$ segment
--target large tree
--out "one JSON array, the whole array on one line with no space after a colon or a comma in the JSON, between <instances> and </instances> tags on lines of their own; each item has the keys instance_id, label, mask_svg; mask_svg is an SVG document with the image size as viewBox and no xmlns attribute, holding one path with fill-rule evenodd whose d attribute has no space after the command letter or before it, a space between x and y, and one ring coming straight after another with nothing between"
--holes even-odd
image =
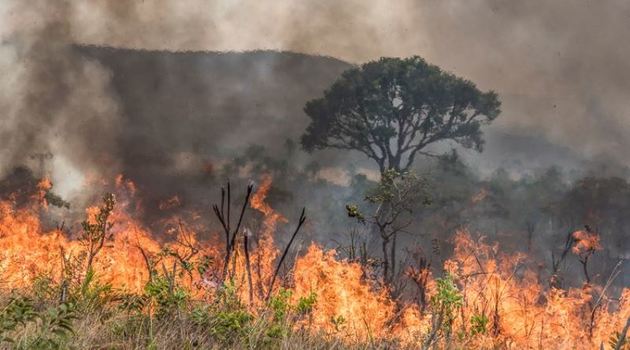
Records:
<instances>
[{"instance_id":1,"label":"large tree","mask_svg":"<svg viewBox=\"0 0 630 350\"><path fill-rule=\"evenodd\" d=\"M482 92L470 81L459 78L427 63L424 59L416 56L408 58L383 58L346 71L325 93L323 97L309 101L303 109L312 120L301 140L304 149L310 151L327 148L355 150L363 153L378 164L381 174L390 169L403 172L408 171L418 154L427 154L426 147L441 141L451 140L465 147L481 151L483 144L481 126L489 123L500 114L500 102L495 91Z\"/></svg>"}]
</instances>

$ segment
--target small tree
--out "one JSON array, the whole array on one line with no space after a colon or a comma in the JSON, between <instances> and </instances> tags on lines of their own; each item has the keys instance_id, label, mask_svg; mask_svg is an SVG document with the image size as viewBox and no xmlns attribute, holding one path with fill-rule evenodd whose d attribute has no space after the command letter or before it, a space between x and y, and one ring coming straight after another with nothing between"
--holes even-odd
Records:
<instances>
[{"instance_id":1,"label":"small tree","mask_svg":"<svg viewBox=\"0 0 630 350\"><path fill-rule=\"evenodd\" d=\"M303 110L311 118L311 122L301 140L304 149L310 151L327 148L345 149L359 151L377 163L382 174L389 168L401 172L408 171L418 154L430 154L425 151L426 146L442 141L451 140L465 147L481 151L483 144L481 126L494 120L500 113L500 102L495 92L482 92L471 82L442 71L439 67L429 64L419 56L407 58L383 58L346 71L325 93L323 97L308 102Z\"/></svg>"},{"instance_id":2,"label":"small tree","mask_svg":"<svg viewBox=\"0 0 630 350\"><path fill-rule=\"evenodd\" d=\"M411 225L413 211L420 205L428 205L430 201L425 180L412 173L400 173L394 170L388 170L383 175L379 184L368 192L365 199L369 203L376 206L374 212L367 217L362 214L357 205L350 204L345 207L350 217L356 218L359 222L372 224L377 230L382 242L383 260L383 277L385 282L390 282L395 273L396 255L396 241L397 235Z\"/></svg>"},{"instance_id":3,"label":"small tree","mask_svg":"<svg viewBox=\"0 0 630 350\"><path fill-rule=\"evenodd\" d=\"M92 271L94 259L104 246L105 242L113 237L110 230L113 225L109 220L114 208L115 202L115 198L113 194L109 193L103 196L103 204L99 209L98 213L94 217L92 222L89 218L82 222L83 234L82 232L81 239L82 243L86 246L87 252L86 270L88 274Z\"/></svg>"}]
</instances>

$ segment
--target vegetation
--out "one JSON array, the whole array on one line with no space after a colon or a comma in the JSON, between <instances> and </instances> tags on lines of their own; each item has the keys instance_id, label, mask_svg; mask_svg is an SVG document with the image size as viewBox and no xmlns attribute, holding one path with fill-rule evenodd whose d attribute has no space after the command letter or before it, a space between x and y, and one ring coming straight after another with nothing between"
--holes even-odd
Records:
<instances>
[{"instance_id":1,"label":"vegetation","mask_svg":"<svg viewBox=\"0 0 630 350\"><path fill-rule=\"evenodd\" d=\"M327 148L347 149L361 152L378 164L381 174L390 169L400 172L410 171L417 154L428 154L426 148L431 145L442 141L451 140L465 147L481 150L483 145L481 126L492 122L500 113L498 95L493 92L482 92L471 82L442 71L439 67L429 64L420 57L415 56L406 59L394 58L383 58L346 71L325 93L323 98L312 100L306 104L304 111L311 118L311 122L302 138L302 146L308 151Z\"/></svg>"},{"instance_id":2,"label":"vegetation","mask_svg":"<svg viewBox=\"0 0 630 350\"><path fill-rule=\"evenodd\" d=\"M220 285L199 294L199 289L187 283L192 271L214 270L220 275L221 265L209 266L206 260L194 258L201 250L188 240L164 247L158 255L145 255L149 277L141 291L132 293L100 279L107 272L97 268L97 262L114 236L112 216L116 202L113 195L105 195L101 206L83 224L83 233L79 238L81 250L75 257L65 257L62 278L41 273L26 286L4 294L0 302L0 347L20 349L114 348L135 349L203 348L274 349L321 348L342 349L365 348L417 348L430 349L460 347L503 348L516 335L501 318L510 315L500 310L516 299L520 303L532 303L522 311L538 318L540 311L528 308L541 307L537 296L533 300L526 284L508 286L522 263L520 259L499 261L494 247L473 242L470 237L460 236L454 259L436 279L430 278L429 264L424 263L417 272L410 273L424 297L424 305L418 309L426 317L404 322L394 315L409 308L404 293L370 284L369 274L379 270L374 266L338 261L325 273L317 272L307 277L314 280L341 277L341 285L329 286L340 289L332 292L323 288L296 296L289 279L284 278L276 290L270 282L267 296L253 306L251 294L243 293L236 267L227 273ZM610 316L611 299L605 296L605 288L594 301L595 293L583 300L561 295L561 303L575 303L571 309L559 311L573 315L574 326L582 325L579 315L590 314L590 332L582 335L588 341L603 331L596 325ZM411 174L396 174L392 171L387 183L381 183L369 192L368 200L393 202L408 195L407 190L424 199L422 181ZM376 309L390 309L391 314L382 325L385 329L372 329L373 320L363 320L359 314L342 313L343 304L322 323L322 308L335 304L344 294L357 292L366 300L350 300L358 305L376 303ZM574 232L568 247L584 266L598 250L598 241L590 231ZM604 330L609 349L625 349L627 326ZM396 336L388 336L399 322L415 332L411 340L403 335L409 331L397 329ZM228 202L216 207L219 218L227 218ZM275 279L286 255L285 250L271 276ZM360 338L348 337L357 324L361 325ZM367 221L356 209L349 209L349 214ZM383 281L382 286L394 286L393 276ZM173 269L166 268L168 257L174 258ZM244 252L233 248L230 259ZM295 232L299 231L305 217L303 212ZM585 271L585 285L592 285L589 276ZM226 247L237 247L238 237ZM252 190L250 185L245 200L247 204ZM291 274L301 274L296 264ZM423 270L424 282L416 278ZM494 271L488 270L500 264L501 268ZM512 288L509 294L502 294L506 288ZM426 287L430 280L433 284L430 291ZM547 305L547 312L556 312Z\"/></svg>"},{"instance_id":3,"label":"vegetation","mask_svg":"<svg viewBox=\"0 0 630 350\"><path fill-rule=\"evenodd\" d=\"M399 233L405 231L413 222L412 218L415 209L420 206L430 204L430 200L426 181L413 173L400 173L395 170L391 169L383 173L381 180L375 187L368 190L365 199L373 207L374 213L363 215L356 204L347 204L346 209L349 217L356 218L359 222L373 225L382 241L383 265L383 278L386 283L391 282L393 277L396 273L396 240Z\"/></svg>"},{"instance_id":4,"label":"vegetation","mask_svg":"<svg viewBox=\"0 0 630 350\"><path fill-rule=\"evenodd\" d=\"M482 127L498 117L500 104L495 92L481 93L473 83L444 72L418 57L403 59L383 59L349 70L319 99L309 102L304 109L312 121L301 141L306 150L333 148L360 151L378 164L378 180L349 170L349 186L328 182L316 162L296 166L296 143L287 139L284 154L270 154L262 147L253 145L219 169L219 178L235 174L268 174L277 180L270 196L286 206L302 200L319 209L312 215L322 223L339 219L343 226L331 224L325 228L347 228L338 203L342 203L355 228L347 241L338 239L338 254L314 244L306 249L299 242L301 228L317 235L302 209L295 230L289 231L281 245L274 242L278 222L289 221L265 203L251 182L243 195L232 191L229 181L213 208L221 233L220 243L200 243L179 220L176 237L164 243L149 234L122 237L114 222L133 221L131 217L116 218L117 197L109 193L82 223L80 233L64 231L63 223L50 233L43 233L39 215L28 216L30 197L66 210L71 205L53 192L49 183L36 197L22 190L11 204L0 202L0 243L24 242L23 236L48 242L39 251L0 256L0 264L18 264L13 274L31 276L24 284L7 283L0 296L0 347L23 349L173 349L413 348L434 349L470 348L499 349L536 344L540 348L564 341L626 350L629 323L620 322L628 315L628 292L616 285L623 261L617 258L627 240L619 239L601 255L600 233L628 232L630 223L627 219L630 185L622 178L585 177L571 182L555 167L517 179L501 168L487 178L476 176L455 152L422 160L422 175L417 175L417 155L432 155L427 148L445 140L480 151L483 145ZM138 252L142 273L129 273L141 287L131 291L125 283L112 283L111 270L126 274L123 257L115 249ZM509 231L508 254L502 256L495 245L467 233L466 229L488 232L491 239ZM252 208L265 217L246 217ZM570 274L581 277L565 282L560 277ZM61 247L60 253L50 253L50 247ZM140 223L127 231L141 231ZM61 266L57 271L48 265L52 262ZM37 276L29 275L40 264ZM370 249L376 240L379 250ZM208 177L216 175L210 166Z\"/></svg>"}]
</instances>

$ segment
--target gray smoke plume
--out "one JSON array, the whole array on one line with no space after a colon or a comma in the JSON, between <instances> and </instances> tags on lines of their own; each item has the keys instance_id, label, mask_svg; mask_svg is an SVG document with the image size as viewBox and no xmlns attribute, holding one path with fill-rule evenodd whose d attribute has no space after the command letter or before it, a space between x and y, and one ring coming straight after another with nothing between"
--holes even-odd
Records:
<instances>
[{"instance_id":1,"label":"gray smoke plume","mask_svg":"<svg viewBox=\"0 0 630 350\"><path fill-rule=\"evenodd\" d=\"M630 161L630 108L626 102L630 81L630 42L621 37L630 30L630 1L616 0L604 2L563 0L506 1L502 0L315 0L311 1L209 0L1 0L0 5L0 139L0 178L16 165L25 164L42 172L52 172L55 190L70 200L87 179L108 178L120 172L139 183L143 204L156 215L145 222L158 222L159 201L177 194L185 204L195 201L207 213L210 190L215 196L218 180L212 172L255 144L267 147L268 153L249 151L264 161L269 153L282 163L305 161L306 154L289 156L282 147L299 137L309 120L301 110L305 102L320 95L342 71L356 64L386 56L419 55L453 73L473 81L483 90L496 90L503 101L501 117L486 130L486 152L480 155L466 152L467 160L488 175L501 165L518 174L551 165L589 170L596 175L626 174ZM348 176L342 169L368 167L372 164L345 152L322 152L313 156L329 167L320 172L335 180L344 176L356 186L345 187L334 181L315 187L318 180L305 184L303 173L279 181L288 191L276 190L276 202L306 204L313 208L313 225L330 237L348 227L343 205L351 200L361 200L368 179ZM468 180L458 175L446 189L451 190ZM467 203L471 194L464 193L456 204ZM471 219L492 222L482 215L471 215ZM507 230L521 223L507 220ZM250 52L262 49L294 52ZM622 239L626 231L614 231ZM19 179L25 172L12 173ZM510 204L510 198L496 200ZM434 226L442 235L446 229Z\"/></svg>"},{"instance_id":2,"label":"gray smoke plume","mask_svg":"<svg viewBox=\"0 0 630 350\"><path fill-rule=\"evenodd\" d=\"M101 171L108 169L114 170L116 162L109 154L116 146L114 142L118 123L118 107L108 90L110 73L94 60L88 60L72 51L72 4L64 1L3 1L0 8L2 21L0 27L0 79L2 118L0 137L4 142L0 154L0 175L16 165L31 165L36 171L60 173L73 180L83 180L72 176L90 169ZM51 159L56 166L52 169L38 169Z\"/></svg>"},{"instance_id":3,"label":"gray smoke plume","mask_svg":"<svg viewBox=\"0 0 630 350\"><path fill-rule=\"evenodd\" d=\"M562 0L556 1L445 0L363 1L285 1L263 2L250 0L216 1L193 0L177 1L154 0L139 2L90 1L80 5L82 15L77 18L81 42L140 48L153 48L183 50L226 50L277 49L332 56L352 62L362 62L382 56L405 56L418 54L450 71L475 81L481 88L497 90L504 101L502 117L489 130L488 148L510 146L501 135L513 134L520 139L536 133L530 142L535 145L542 136L545 143L575 150L577 162L603 156L626 165L630 162L625 150L630 147L630 127L626 97L628 89L630 44L621 37L630 30L630 3L621 0L604 2ZM536 163L536 153L524 151L514 154L505 154L487 160L489 165L498 165L515 157Z\"/></svg>"},{"instance_id":4,"label":"gray smoke plume","mask_svg":"<svg viewBox=\"0 0 630 350\"><path fill-rule=\"evenodd\" d=\"M299 129L307 122L300 110L303 99L316 97L345 65L340 63L316 83L309 83L310 75L289 77L291 81L311 84L289 108L265 106L261 115L275 115L273 120L251 126L257 105L242 105L241 96L251 97L249 103L265 99L246 82L213 81L213 75L189 86L192 90L216 89L208 104L222 106L223 116L210 116L183 104L180 115L171 114L171 120L122 126L118 115L137 119L135 111L122 106L111 84L113 68L68 46L77 43L143 49L237 51L241 50L272 49L327 55L358 63L384 56L421 55L431 62L477 83L483 90L496 89L503 101L503 114L487 131L487 152L478 163L490 168L502 165L525 168L558 163L578 166L598 158L628 166L630 124L625 96L628 89L630 44L619 36L628 31L630 6L627 2L523 1L475 0L331 1L284 1L265 2L249 0L213 1L204 0L36 1L4 0L0 5L1 71L3 122L0 134L6 145L0 153L0 169L30 160L52 152L59 167L77 175L92 169L120 170L120 155L138 147L153 158L154 169L191 163L186 158L200 148L240 146L245 142L273 145L283 141L277 135L299 136ZM145 66L143 76L152 82L159 96L178 95L177 87L209 71L203 58L191 69L194 75L181 77L168 59ZM280 71L272 58L268 64L258 65L255 75L263 88ZM173 162L162 163L164 148L180 149ZM169 133L177 119L190 125L186 133ZM143 142L130 143L134 136Z\"/></svg>"}]
</instances>

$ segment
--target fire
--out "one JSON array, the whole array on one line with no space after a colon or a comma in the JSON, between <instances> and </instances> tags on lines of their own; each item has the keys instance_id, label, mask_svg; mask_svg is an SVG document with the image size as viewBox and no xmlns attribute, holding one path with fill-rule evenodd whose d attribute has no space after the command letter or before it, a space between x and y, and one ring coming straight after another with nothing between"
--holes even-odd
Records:
<instances>
[{"instance_id":1,"label":"fire","mask_svg":"<svg viewBox=\"0 0 630 350\"><path fill-rule=\"evenodd\" d=\"M571 248L573 253L580 256L591 253L597 250L601 250L602 249L599 235L585 230L575 231L572 235L572 237L575 242L574 246Z\"/></svg>"},{"instance_id":2,"label":"fire","mask_svg":"<svg viewBox=\"0 0 630 350\"><path fill-rule=\"evenodd\" d=\"M11 202L2 201L0 205L0 274L2 283L0 287L9 289L26 287L40 274L46 273L51 274L59 274L58 268L60 261L60 248L69 244L64 235L58 230L46 232L42 229L38 216L30 210L16 210Z\"/></svg>"},{"instance_id":3,"label":"fire","mask_svg":"<svg viewBox=\"0 0 630 350\"><path fill-rule=\"evenodd\" d=\"M6 287L10 289L27 287L36 277L46 275L61 279L64 273L63 268L70 263L81 263L86 249L81 241L70 239L68 234L59 228L47 231L43 228L39 218L40 203L35 203L29 208L17 210L12 202L3 200L0 204L0 275ZM141 292L149 278L149 272L143 254L158 255L165 247L153 238L153 234L127 213L132 202L126 198L132 198L136 185L119 177L116 181L119 194L118 198L122 198L113 212L109 221L111 225L111 239L106 241L94 262L94 269L103 283L110 283L120 289L135 293ZM86 208L87 222L93 224L100 209L98 205ZM45 188L40 185L50 183L41 181L38 189Z\"/></svg>"},{"instance_id":4,"label":"fire","mask_svg":"<svg viewBox=\"0 0 630 350\"><path fill-rule=\"evenodd\" d=\"M483 188L471 198L471 203L473 204L477 204L487 198L489 194L488 190L484 188Z\"/></svg>"},{"instance_id":5,"label":"fire","mask_svg":"<svg viewBox=\"0 0 630 350\"><path fill-rule=\"evenodd\" d=\"M287 219L279 213L273 210L265 201L272 184L272 177L266 174L263 178L259 188L255 194L251 197L251 207L259 211L266 216L263 223L264 229L262 233L263 236L268 236L274 233L277 225L279 222L286 223Z\"/></svg>"},{"instance_id":6,"label":"fire","mask_svg":"<svg viewBox=\"0 0 630 350\"><path fill-rule=\"evenodd\" d=\"M274 210L266 201L267 196L272 184L272 178L267 175L262 178L261 184L253 195L250 201L250 206L264 215L261 231L254 234L250 229L245 229L240 241L234 258L239 294L242 300L249 300L250 306L257 306L264 305L264 300L269 288L269 284L275 269L275 262L279 254L273 236L279 223L286 223L287 219L279 213ZM249 252L250 258L250 268L248 273L247 270L244 243L245 236L247 236L248 249L251 249L250 245L257 240L257 246ZM250 288L247 274L251 274L252 283L250 296Z\"/></svg>"},{"instance_id":7,"label":"fire","mask_svg":"<svg viewBox=\"0 0 630 350\"><path fill-rule=\"evenodd\" d=\"M590 349L608 341L612 330L621 330L630 314L630 288L623 291L619 304L603 295L597 308L592 303L593 297L584 289L548 290L540 283L538 274L530 268L528 258L521 254L504 255L500 253L498 245L476 240L467 232L461 230L455 238L455 254L444 265L444 269L451 275L462 297L461 307L457 307L451 332L466 337L465 348L492 348L498 344L515 349L544 347L558 349ZM432 312L429 304L423 312L417 303L396 304L389 296L388 291L366 281L361 265L337 259L334 251L325 251L313 244L304 256L297 260L294 270L295 295L303 297L313 292L319 297L309 324L315 329L340 335L351 341L364 341L371 337L382 339L396 339L409 347L418 347L423 344L424 337L432 332ZM438 292L434 278L428 271L410 271L411 277L426 278L428 299L433 301ZM340 318L345 321L340 324L332 321ZM436 342L445 346L445 339ZM598 320L591 325L591 317Z\"/></svg>"},{"instance_id":8,"label":"fire","mask_svg":"<svg viewBox=\"0 0 630 350\"><path fill-rule=\"evenodd\" d=\"M48 202L46 198L46 196L48 192L52 187L52 183L48 177L45 177L39 181L37 185L37 198L38 200L44 208L48 208Z\"/></svg>"},{"instance_id":9,"label":"fire","mask_svg":"<svg viewBox=\"0 0 630 350\"><path fill-rule=\"evenodd\" d=\"M278 283L292 292L292 302L314 295L317 299L308 316L295 319L295 328L339 338L348 343L365 343L378 339L413 348L432 346L439 348L455 347L455 342L465 348L492 348L525 349L529 348L588 349L606 344L613 331L622 329L630 313L630 289L624 289L618 301L607 297L605 288L597 286L564 290L549 288L525 254L502 254L499 247L462 230L454 238L454 255L443 264L444 274L424 268L407 270L406 277L424 289L422 298L392 298L390 288L372 277L373 267L339 258L334 250L326 250L312 243L304 254L298 257L284 280ZM182 219L176 220L175 239L164 244L129 213L137 212L138 203L133 200L137 190L134 183L119 176L117 180L116 205L109 218L111 239L107 240L93 262L99 280L132 293L141 293L151 277L151 268L176 276L177 282L197 296L210 297L219 284L209 283L209 274L176 266L182 260L198 263L205 259L216 265L221 261L222 245L200 240L195 231ZM9 200L0 201L0 288L7 290L26 288L42 275L61 281L68 273L65 269L73 263L83 268L86 245L78 239L80 232L66 232L59 228L47 230L41 222L42 196L35 196L31 207L19 208ZM253 314L263 314L270 282L280 253L273 236L280 224L288 221L265 201L272 182L267 175L251 198L251 207L264 215L261 229L254 233L249 228L240 233L232 259L231 280L239 297ZM580 256L602 249L599 236L587 230L573 233L573 252ZM86 209L87 222L94 224L104 207L97 205ZM53 184L42 180L36 191L48 191ZM246 251L251 259L249 270L246 263ZM210 270L218 270L220 266L210 266Z\"/></svg>"},{"instance_id":10,"label":"fire","mask_svg":"<svg viewBox=\"0 0 630 350\"><path fill-rule=\"evenodd\" d=\"M388 291L382 288L378 291L363 278L363 270L359 264L336 259L334 250L324 252L319 246L312 244L308 249L305 255L297 260L294 268L295 298L306 297L312 293L317 294L317 302L314 308L310 326L328 333L338 333L351 340L367 341L372 337L380 338L387 337L388 322L392 320L395 310L394 302L388 298Z\"/></svg>"},{"instance_id":11,"label":"fire","mask_svg":"<svg viewBox=\"0 0 630 350\"><path fill-rule=\"evenodd\" d=\"M177 194L167 199L163 200L159 202L158 207L161 210L166 210L179 207L183 204L182 203L180 198Z\"/></svg>"},{"instance_id":12,"label":"fire","mask_svg":"<svg viewBox=\"0 0 630 350\"><path fill-rule=\"evenodd\" d=\"M500 254L496 245L490 245L472 239L471 235L466 232L459 232L456 238L455 255L445 265L462 287L464 295L462 314L473 315L482 315L488 318L489 327L484 335L476 337L478 343L472 342L477 346L482 347L493 342L498 338L515 348L525 348L542 347L566 349L583 349L592 348L594 344L606 343L611 329L621 329L626 318L630 316L628 305L628 290L623 291L622 302L616 313L608 311L614 300L601 300L604 306L593 311L594 306L590 305L591 295L586 295L582 289L558 290L546 290L539 281L537 273L528 267L526 256L518 254L509 256ZM602 321L591 325L590 320L593 313ZM461 321L458 326L464 329L470 326Z\"/></svg>"}]
</instances>

